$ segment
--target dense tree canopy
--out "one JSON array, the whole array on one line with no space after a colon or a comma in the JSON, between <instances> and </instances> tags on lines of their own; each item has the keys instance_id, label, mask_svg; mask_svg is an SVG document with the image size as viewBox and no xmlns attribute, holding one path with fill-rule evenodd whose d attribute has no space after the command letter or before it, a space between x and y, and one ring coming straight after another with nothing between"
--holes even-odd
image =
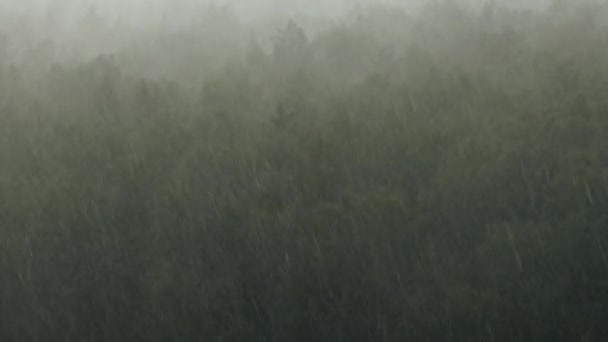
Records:
<instances>
[{"instance_id":1,"label":"dense tree canopy","mask_svg":"<svg viewBox=\"0 0 608 342\"><path fill-rule=\"evenodd\" d=\"M0 36L0 339L6 341L197 341L604 341L608 339L608 101L608 6L589 1L534 12L489 5L476 12L450 2L434 1L416 14L381 6L358 11L313 35L295 20L285 20L270 37L251 29L227 8L216 7L186 29L129 32L122 43L108 38L103 18L87 17L82 37L100 37L85 43L113 48L111 55L61 52L61 42L16 41L14 30Z\"/></svg>"}]
</instances>

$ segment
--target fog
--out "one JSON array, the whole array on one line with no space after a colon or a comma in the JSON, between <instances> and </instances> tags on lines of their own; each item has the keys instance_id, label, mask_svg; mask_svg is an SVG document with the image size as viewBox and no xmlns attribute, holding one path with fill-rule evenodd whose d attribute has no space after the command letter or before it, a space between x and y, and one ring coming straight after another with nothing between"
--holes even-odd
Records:
<instances>
[{"instance_id":1,"label":"fog","mask_svg":"<svg viewBox=\"0 0 608 342\"><path fill-rule=\"evenodd\" d=\"M91 0L84 1L74 0L3 0L0 4L0 10L11 16L59 16L63 19L81 15L93 8L105 17L111 19L118 19L135 24L155 23L159 20L166 20L175 21L192 18L209 6L229 6L242 18L247 19L279 15L310 15L328 17L338 17L347 14L355 8L372 5L387 5L396 6L413 11L432 1L414 0L312 0L307 1L301 0L184 0ZM550 0L513 0L509 1L498 1L500 5L512 8L529 9L541 9L547 6ZM460 4L476 7L482 6L489 0L458 0Z\"/></svg>"},{"instance_id":2,"label":"fog","mask_svg":"<svg viewBox=\"0 0 608 342\"><path fill-rule=\"evenodd\" d=\"M257 341L261 342L476 341L608 341L608 22L608 2L600 0L400 0L0 0L0 341Z\"/></svg>"},{"instance_id":3,"label":"fog","mask_svg":"<svg viewBox=\"0 0 608 342\"><path fill-rule=\"evenodd\" d=\"M333 25L351 21L370 9L384 8L395 13L402 12L412 16L422 9L432 6L433 1L399 0L361 0L357 1L335 0L331 1L275 0L204 0L87 0L3 0L0 4L0 28L5 42L3 60L19 64L40 58L48 65L57 62L73 62L89 60L100 54L111 54L123 61L142 58L134 55L145 50L133 49L134 45L153 45L162 50L161 43L173 35L174 43L184 39L192 39L193 34L208 34L222 41L226 35L226 49L239 49L253 38L266 49L270 48L276 29L291 19L301 25L307 34L312 36ZM526 1L492 1L500 7L539 11L548 6L548 0ZM461 0L459 4L477 12L490 2L483 0Z\"/></svg>"}]
</instances>

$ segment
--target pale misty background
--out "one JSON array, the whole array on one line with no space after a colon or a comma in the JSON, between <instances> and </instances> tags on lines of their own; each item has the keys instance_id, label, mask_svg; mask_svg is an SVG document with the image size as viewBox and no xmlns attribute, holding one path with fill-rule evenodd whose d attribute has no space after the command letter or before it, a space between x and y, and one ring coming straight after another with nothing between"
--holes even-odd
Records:
<instances>
[{"instance_id":1,"label":"pale misty background","mask_svg":"<svg viewBox=\"0 0 608 342\"><path fill-rule=\"evenodd\" d=\"M215 341L222 342L557 341L608 342L608 20L608 2L604 0L213 0L0 0L0 341Z\"/></svg>"}]
</instances>

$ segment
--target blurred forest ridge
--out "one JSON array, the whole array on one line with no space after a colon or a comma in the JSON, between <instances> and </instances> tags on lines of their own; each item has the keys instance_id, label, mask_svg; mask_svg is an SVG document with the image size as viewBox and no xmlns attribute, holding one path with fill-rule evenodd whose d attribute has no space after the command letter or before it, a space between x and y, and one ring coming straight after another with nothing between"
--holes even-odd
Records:
<instances>
[{"instance_id":1,"label":"blurred forest ridge","mask_svg":"<svg viewBox=\"0 0 608 342\"><path fill-rule=\"evenodd\" d=\"M608 3L599 0L495 1L269 1L0 0L0 341L608 341L608 18Z\"/></svg>"}]
</instances>

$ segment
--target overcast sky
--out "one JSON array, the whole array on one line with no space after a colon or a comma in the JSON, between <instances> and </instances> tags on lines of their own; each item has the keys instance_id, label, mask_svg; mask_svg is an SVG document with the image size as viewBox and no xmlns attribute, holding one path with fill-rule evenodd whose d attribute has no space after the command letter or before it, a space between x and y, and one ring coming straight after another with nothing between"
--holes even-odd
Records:
<instances>
[{"instance_id":1,"label":"overcast sky","mask_svg":"<svg viewBox=\"0 0 608 342\"><path fill-rule=\"evenodd\" d=\"M241 16L251 16L266 13L301 13L317 15L334 15L339 14L361 4L386 3L397 4L410 8L416 7L416 5L424 2L424 0L0 0L0 11L16 13L32 12L43 13L52 9L66 11L81 10L93 4L102 12L117 15L127 15L139 17L145 15L157 14L164 11L190 11L213 3L219 5L231 5ZM536 7L547 3L551 0L499 0L501 3L519 7ZM488 0L454 0L456 1L481 4Z\"/></svg>"}]
</instances>

